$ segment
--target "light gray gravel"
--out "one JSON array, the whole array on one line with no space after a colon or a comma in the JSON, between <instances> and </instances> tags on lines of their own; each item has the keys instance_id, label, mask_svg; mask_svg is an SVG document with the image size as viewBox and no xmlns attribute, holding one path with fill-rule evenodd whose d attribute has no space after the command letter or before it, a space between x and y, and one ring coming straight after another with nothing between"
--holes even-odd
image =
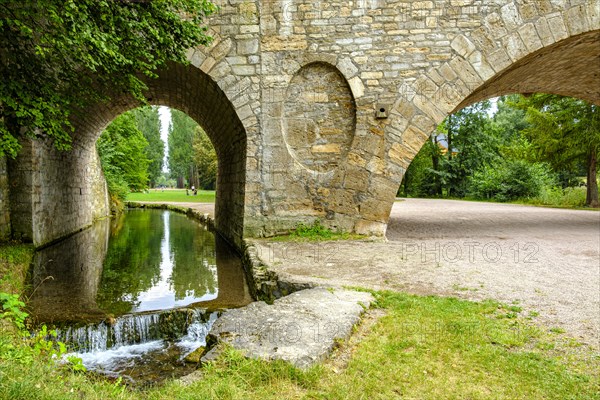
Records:
<instances>
[{"instance_id":1,"label":"light gray gravel","mask_svg":"<svg viewBox=\"0 0 600 400\"><path fill-rule=\"evenodd\" d=\"M349 285L381 289L401 290L418 294L450 295L473 300L493 299L523 307L525 315L533 310L540 314L535 320L548 327L559 327L580 341L596 348L600 347L600 212L541 208L515 205L443 200L409 199L395 203L391 215L386 242L272 243L257 240L258 256L287 280L337 286Z\"/></svg>"}]
</instances>

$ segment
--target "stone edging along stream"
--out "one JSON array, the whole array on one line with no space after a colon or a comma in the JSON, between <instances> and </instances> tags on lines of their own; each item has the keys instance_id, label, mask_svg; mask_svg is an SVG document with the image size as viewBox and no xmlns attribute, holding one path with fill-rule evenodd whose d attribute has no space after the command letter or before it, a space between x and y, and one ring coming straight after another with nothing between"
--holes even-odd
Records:
<instances>
[{"instance_id":1,"label":"stone edging along stream","mask_svg":"<svg viewBox=\"0 0 600 400\"><path fill-rule=\"evenodd\" d=\"M369 308L373 301L371 294L365 292L317 287L309 283L300 283L283 280L261 260L251 240L244 240L241 255L243 267L248 280L250 293L256 301L244 307L225 311L214 324L207 337L207 348L203 350L202 362L209 362L214 359L221 349L218 343L225 343L243 352L248 357L268 360L283 359L300 368L305 368L325 360L336 346L339 340L345 340L351 335L353 327L360 323L362 314ZM210 215L188 208L164 204L149 204L128 202L127 207L135 208L165 209L185 214L199 221L216 233L214 222ZM193 374L181 380L188 383L196 379Z\"/></svg>"}]
</instances>

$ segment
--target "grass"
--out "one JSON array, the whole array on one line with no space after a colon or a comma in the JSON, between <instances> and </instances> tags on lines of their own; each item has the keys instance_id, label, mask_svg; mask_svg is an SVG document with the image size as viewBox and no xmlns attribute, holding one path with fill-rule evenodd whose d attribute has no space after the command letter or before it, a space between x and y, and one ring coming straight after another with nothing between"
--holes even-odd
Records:
<instances>
[{"instance_id":1,"label":"grass","mask_svg":"<svg viewBox=\"0 0 600 400\"><path fill-rule=\"evenodd\" d=\"M299 242L320 241L345 240L358 240L366 238L366 236L351 233L334 231L322 225L319 220L315 220L312 225L306 225L301 223L290 233L286 235L279 235L268 239L276 242L289 241Z\"/></svg>"},{"instance_id":2,"label":"grass","mask_svg":"<svg viewBox=\"0 0 600 400\"><path fill-rule=\"evenodd\" d=\"M34 249L32 245L20 244L0 244L0 292L15 294L19 294L23 293L27 275L32 261Z\"/></svg>"},{"instance_id":3,"label":"grass","mask_svg":"<svg viewBox=\"0 0 600 400\"><path fill-rule=\"evenodd\" d=\"M570 352L562 346L558 330L550 334L532 325L520 316L521 309L514 305L504 305L491 301L477 303L451 298L417 296L394 292L373 292L376 299L375 306L385 310L385 314L364 336L358 344L340 340L340 350L351 354L348 365L340 368L327 363L303 371L282 362L267 362L246 358L232 348L227 348L217 362L202 369L203 378L187 387L173 380L161 386L143 390L127 388L120 383L56 366L46 357L22 357L26 352L18 351L23 341L10 335L0 334L0 399L219 399L387 399L597 399L599 391L598 357L586 352ZM31 249L26 246L0 246L3 278L0 290L23 288L17 281L31 256Z\"/></svg>"},{"instance_id":4,"label":"grass","mask_svg":"<svg viewBox=\"0 0 600 400\"><path fill-rule=\"evenodd\" d=\"M199 190L197 195L186 195L185 189L165 189L164 191L161 189L150 189L148 193L130 193L127 197L126 201L145 202L182 202L205 203L215 203L215 191L203 191Z\"/></svg>"},{"instance_id":5,"label":"grass","mask_svg":"<svg viewBox=\"0 0 600 400\"><path fill-rule=\"evenodd\" d=\"M587 187L572 187L563 189L554 187L555 188L549 188L543 189L541 194L535 198L522 200L521 203L539 206L546 206L560 208L570 208L595 210L585 206Z\"/></svg>"}]
</instances>

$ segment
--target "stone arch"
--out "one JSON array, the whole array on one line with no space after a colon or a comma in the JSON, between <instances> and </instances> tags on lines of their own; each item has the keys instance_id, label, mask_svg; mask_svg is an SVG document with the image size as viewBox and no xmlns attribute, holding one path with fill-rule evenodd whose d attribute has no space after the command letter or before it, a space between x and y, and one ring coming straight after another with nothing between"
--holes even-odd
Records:
<instances>
[{"instance_id":1,"label":"stone arch","mask_svg":"<svg viewBox=\"0 0 600 400\"><path fill-rule=\"evenodd\" d=\"M525 94L542 92L579 98L600 105L600 29L574 36L540 49L516 62L509 68L497 74L475 90L458 104L453 112L457 111L471 104L502 95L518 93Z\"/></svg>"},{"instance_id":2,"label":"stone arch","mask_svg":"<svg viewBox=\"0 0 600 400\"><path fill-rule=\"evenodd\" d=\"M109 212L106 186L95 147L95 143L105 127L117 116L140 105L138 101L130 97L120 97L73 115L73 123L75 128L72 150L68 152L57 152L50 144L40 140L28 142L19 158L13 163L11 180L22 192L15 190L10 194L16 198L26 195L23 202L15 202L12 212L13 230L16 234L33 241L38 246L47 244L90 225L95 218L106 216ZM217 230L234 245L241 247L244 223L246 169L247 132L240 116L240 107L236 107L225 93L209 75L193 65L184 65L172 63L159 72L159 78L147 81L148 89L145 95L150 104L167 106L180 109L202 125L213 143L218 157L217 200L215 208L215 222ZM25 181L27 185L17 184Z\"/></svg>"},{"instance_id":3,"label":"stone arch","mask_svg":"<svg viewBox=\"0 0 600 400\"><path fill-rule=\"evenodd\" d=\"M448 61L430 68L412 83L399 85L397 89L400 94L390 112L390 120L385 128L386 144L386 169L378 179L385 179L386 187L375 183L372 176L369 190L379 194L389 206L385 217L386 221L404 172L436 126L448 115L476 102L505 94L545 92L579 97L600 105L600 73L598 67L600 60L600 8L597 1L556 10L557 5L549 5L545 2L537 7L510 0L496 11L482 17L481 26L450 38L451 57ZM368 220L366 226L374 226Z\"/></svg>"},{"instance_id":4,"label":"stone arch","mask_svg":"<svg viewBox=\"0 0 600 400\"><path fill-rule=\"evenodd\" d=\"M218 159L217 200L215 206L215 223L218 231L236 245L240 245L243 231L247 135L236 109L223 91L211 77L192 65L171 64L159 73L159 78L148 81L147 99L150 104L167 106L183 111L203 127L214 146ZM78 138L84 147L93 146L104 128L117 116L140 105L134 99L118 99L95 113L94 118L85 118L90 112L84 112L84 117L77 120L75 125Z\"/></svg>"}]
</instances>

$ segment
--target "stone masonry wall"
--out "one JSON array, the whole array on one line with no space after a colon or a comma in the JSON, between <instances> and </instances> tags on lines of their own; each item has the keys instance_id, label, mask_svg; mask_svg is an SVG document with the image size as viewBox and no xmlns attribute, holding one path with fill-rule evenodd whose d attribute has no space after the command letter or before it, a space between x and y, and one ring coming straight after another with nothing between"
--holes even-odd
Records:
<instances>
[{"instance_id":1,"label":"stone masonry wall","mask_svg":"<svg viewBox=\"0 0 600 400\"><path fill-rule=\"evenodd\" d=\"M600 53L600 0L486 0L367 0L326 2L311 0L217 0L220 10L209 22L212 45L189 50L190 65L170 65L149 83L148 102L181 109L202 125L214 144L219 160L216 226L231 242L241 247L243 237L272 235L318 219L332 228L384 236L391 207L406 168L434 128L450 113L476 101L503 94L542 91L577 96L600 104L598 61ZM139 105L131 99L118 99L85 111L76 121L75 148L69 153L59 153L41 143L28 144L16 162L9 162L12 231L41 244L77 230L107 212L105 191L94 145L101 132L118 115Z\"/></svg>"},{"instance_id":2,"label":"stone masonry wall","mask_svg":"<svg viewBox=\"0 0 600 400\"><path fill-rule=\"evenodd\" d=\"M9 181L6 158L0 158L0 241L6 240L11 237L10 208L10 202Z\"/></svg>"},{"instance_id":3,"label":"stone masonry wall","mask_svg":"<svg viewBox=\"0 0 600 400\"><path fill-rule=\"evenodd\" d=\"M597 57L600 53L600 3L596 0L549 1L465 0L427 1L371 0L325 2L315 1L265 1L261 2L261 140L262 144L260 198L247 197L246 232L250 235L268 235L294 228L299 223L319 219L330 227L370 234L384 235L390 210L405 169L436 126L451 112L479 100L503 94L544 91L577 96L600 103ZM314 162L313 126L326 127L318 118L319 108L333 107L335 103L317 83L327 78L325 72L315 72L318 76L297 89L299 79L314 62L338 70L350 89L356 106L355 127L350 144L338 150L338 142L321 135L318 146L329 150L328 159L338 167L326 170L310 167ZM286 120L290 108L304 115L293 117L304 122L292 133ZM341 128L351 117L338 118L320 112ZM302 109L303 99L311 99L316 107Z\"/></svg>"}]
</instances>

